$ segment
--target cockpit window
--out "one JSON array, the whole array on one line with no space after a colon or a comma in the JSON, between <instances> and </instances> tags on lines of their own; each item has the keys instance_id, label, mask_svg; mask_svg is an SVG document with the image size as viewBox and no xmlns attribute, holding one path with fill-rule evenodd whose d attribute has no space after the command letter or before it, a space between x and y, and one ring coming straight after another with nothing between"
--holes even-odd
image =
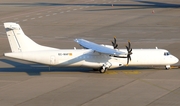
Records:
<instances>
[{"instance_id":1,"label":"cockpit window","mask_svg":"<svg viewBox=\"0 0 180 106\"><path fill-rule=\"evenodd\" d=\"M164 56L169 56L171 54L168 52L164 52Z\"/></svg>"}]
</instances>

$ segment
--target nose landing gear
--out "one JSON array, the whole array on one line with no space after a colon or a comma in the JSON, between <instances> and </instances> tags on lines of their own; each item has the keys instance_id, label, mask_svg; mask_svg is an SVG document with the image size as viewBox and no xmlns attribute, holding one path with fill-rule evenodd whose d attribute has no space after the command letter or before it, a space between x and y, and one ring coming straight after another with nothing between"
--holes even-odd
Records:
<instances>
[{"instance_id":1,"label":"nose landing gear","mask_svg":"<svg viewBox=\"0 0 180 106\"><path fill-rule=\"evenodd\" d=\"M166 65L165 68L167 70L171 69L171 66L170 65Z\"/></svg>"}]
</instances>

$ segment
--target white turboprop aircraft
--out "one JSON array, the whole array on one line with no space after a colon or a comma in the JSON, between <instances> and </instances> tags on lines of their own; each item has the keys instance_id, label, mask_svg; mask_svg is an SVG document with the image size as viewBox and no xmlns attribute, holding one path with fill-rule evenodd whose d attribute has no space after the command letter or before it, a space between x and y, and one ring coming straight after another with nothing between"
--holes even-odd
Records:
<instances>
[{"instance_id":1,"label":"white turboprop aircraft","mask_svg":"<svg viewBox=\"0 0 180 106\"><path fill-rule=\"evenodd\" d=\"M94 69L99 70L100 73L103 73L107 71L107 69L110 69L124 66L125 65L133 66L140 65L140 66L145 65L161 65L165 66L166 69L169 69L171 65L176 63L180 60L174 56L170 54L167 50L161 49L155 48L157 49L134 49L132 50L130 42L128 42L128 46L126 46L126 49L117 49L116 37L112 42L112 46L110 45L101 45L82 39L75 39L75 40L78 44L84 48L85 49L59 49L40 45L36 43L24 34L24 33L19 24L13 23L12 22L3 23L6 30L7 35L12 52L10 53L5 53L4 56L20 59L34 62L44 64L51 66L68 67L72 66L73 67L79 67L81 66L86 67L90 67Z\"/></svg>"}]
</instances>

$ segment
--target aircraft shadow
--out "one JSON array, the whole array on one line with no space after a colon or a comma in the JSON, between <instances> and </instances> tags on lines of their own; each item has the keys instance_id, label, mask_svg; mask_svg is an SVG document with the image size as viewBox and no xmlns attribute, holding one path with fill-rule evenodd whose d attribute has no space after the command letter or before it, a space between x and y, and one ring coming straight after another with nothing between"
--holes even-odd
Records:
<instances>
[{"instance_id":1,"label":"aircraft shadow","mask_svg":"<svg viewBox=\"0 0 180 106\"><path fill-rule=\"evenodd\" d=\"M89 68L79 67L56 67L50 66L50 67L45 65L39 64L38 63L26 64L18 62L12 60L4 59L0 59L0 61L8 64L14 66L12 67L5 67L0 68L0 72L24 72L31 76L41 75L42 72L83 72L87 73L92 71L93 70Z\"/></svg>"},{"instance_id":2,"label":"aircraft shadow","mask_svg":"<svg viewBox=\"0 0 180 106\"><path fill-rule=\"evenodd\" d=\"M14 67L10 67L0 68L0 72L24 72L31 76L40 76L42 72L75 72L92 73L100 73L97 71L93 71L93 69L92 68L80 67L55 67L51 66L49 69L49 66L38 64L37 63L27 64L22 63L11 60L5 59L0 59L0 61L8 64L13 66ZM129 67L130 66L126 67L127 66L123 67L120 67L112 70L120 70L118 71L124 70L122 71L127 70L127 71L130 70L140 70L155 69L152 67L131 67L133 66Z\"/></svg>"}]
</instances>

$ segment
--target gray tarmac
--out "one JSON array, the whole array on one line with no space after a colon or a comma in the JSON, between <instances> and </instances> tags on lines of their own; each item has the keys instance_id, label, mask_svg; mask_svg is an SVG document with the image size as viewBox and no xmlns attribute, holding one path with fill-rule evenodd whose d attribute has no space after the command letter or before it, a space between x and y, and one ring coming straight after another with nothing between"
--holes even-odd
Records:
<instances>
[{"instance_id":1,"label":"gray tarmac","mask_svg":"<svg viewBox=\"0 0 180 106\"><path fill-rule=\"evenodd\" d=\"M66 68L50 67L38 64L4 57L3 53L11 51L8 42L3 25L4 22L16 22L20 24L26 35L27 35L39 44L60 48L74 48L72 47L82 48L72 40L76 38L82 38L101 44L111 44L110 39L111 41L115 35L118 41L119 48L123 48L127 41L131 41L132 47L135 48L153 48L157 47L169 50L174 55L180 59L180 13L180 0L50 0L33 0L29 1L21 0L1 0L0 3L0 83L0 106L82 106L180 106L180 70L178 67L180 63L176 63L172 70L165 70L164 67L154 67L150 66L144 67L124 67L112 70L110 70L104 74L92 71L92 69L84 68Z\"/></svg>"}]
</instances>

